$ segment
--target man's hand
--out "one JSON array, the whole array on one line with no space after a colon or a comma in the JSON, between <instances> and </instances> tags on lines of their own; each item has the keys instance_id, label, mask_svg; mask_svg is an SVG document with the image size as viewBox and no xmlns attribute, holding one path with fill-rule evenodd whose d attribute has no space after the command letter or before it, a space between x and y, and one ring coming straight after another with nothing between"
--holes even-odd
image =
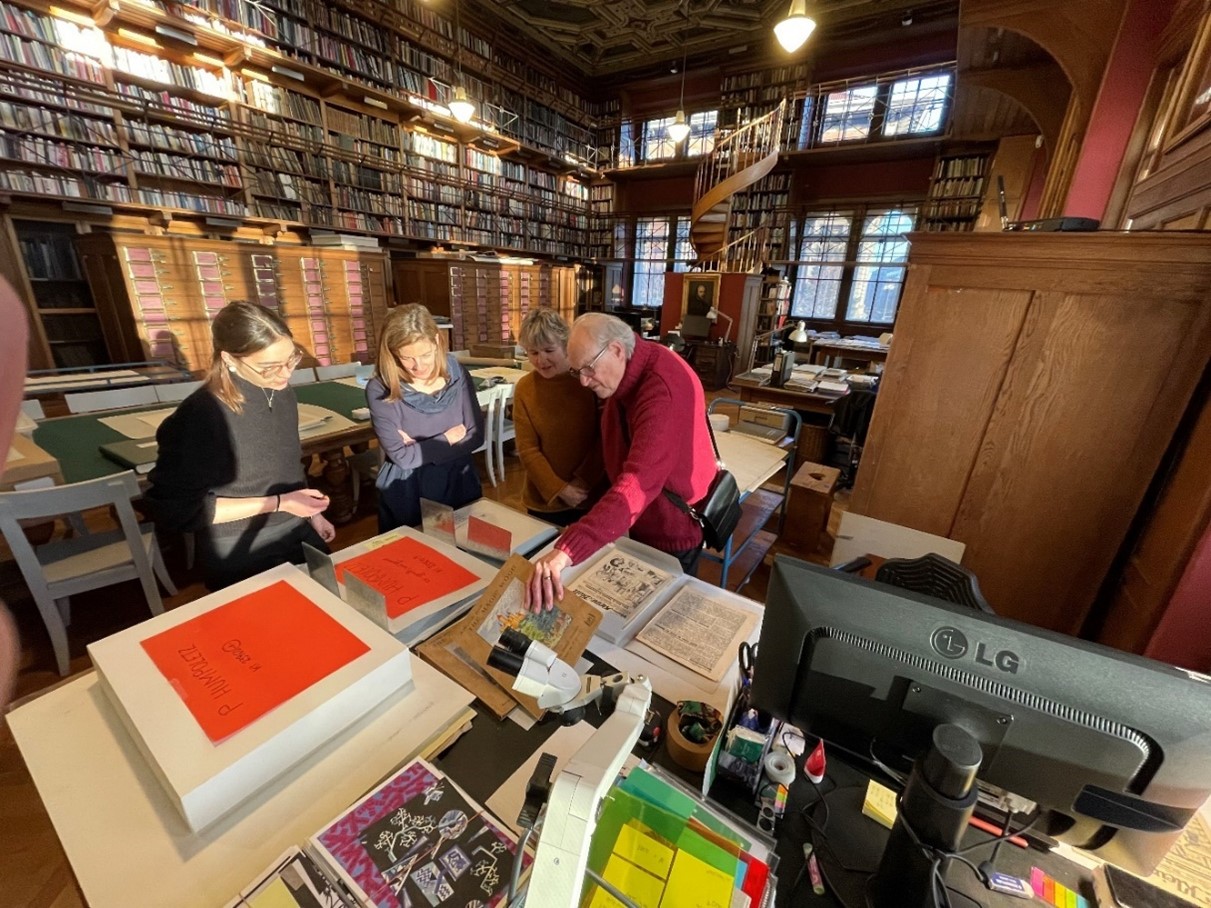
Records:
<instances>
[{"instance_id":1,"label":"man's hand","mask_svg":"<svg viewBox=\"0 0 1211 908\"><path fill-rule=\"evenodd\" d=\"M574 482L567 485L559 492L557 497L567 504L571 508L579 507L587 498L588 494L588 489Z\"/></svg>"},{"instance_id":2,"label":"man's hand","mask_svg":"<svg viewBox=\"0 0 1211 908\"><path fill-rule=\"evenodd\" d=\"M459 424L449 429L443 434L447 440L451 445L456 444L464 439L467 434L467 429L465 425Z\"/></svg>"},{"instance_id":3,"label":"man's hand","mask_svg":"<svg viewBox=\"0 0 1211 908\"><path fill-rule=\"evenodd\" d=\"M334 526L321 514L316 514L310 518L310 522L322 540L326 543L330 543L335 539L336 533Z\"/></svg>"},{"instance_id":4,"label":"man's hand","mask_svg":"<svg viewBox=\"0 0 1211 908\"><path fill-rule=\"evenodd\" d=\"M570 556L558 549L554 549L536 561L533 573L525 589L525 605L528 610L536 613L553 608L556 602L563 599L564 590L560 575L562 570L571 565Z\"/></svg>"}]
</instances>

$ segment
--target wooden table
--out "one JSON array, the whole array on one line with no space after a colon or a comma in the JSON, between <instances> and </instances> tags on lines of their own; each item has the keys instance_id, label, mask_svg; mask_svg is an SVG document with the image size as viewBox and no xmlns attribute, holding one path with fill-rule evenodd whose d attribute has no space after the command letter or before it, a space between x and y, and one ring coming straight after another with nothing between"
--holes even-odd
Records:
<instances>
[{"instance_id":1,"label":"wooden table","mask_svg":"<svg viewBox=\"0 0 1211 908\"><path fill-rule=\"evenodd\" d=\"M739 385L741 400L745 402L765 402L803 412L823 414L831 416L833 412L833 404L846 393L806 392L768 386L753 386Z\"/></svg>"},{"instance_id":2,"label":"wooden table","mask_svg":"<svg viewBox=\"0 0 1211 908\"><path fill-rule=\"evenodd\" d=\"M842 340L822 340L814 341L811 348L811 362L815 364L826 364L830 356L867 362L886 362L890 347L876 341L866 342L844 339Z\"/></svg>"}]
</instances>

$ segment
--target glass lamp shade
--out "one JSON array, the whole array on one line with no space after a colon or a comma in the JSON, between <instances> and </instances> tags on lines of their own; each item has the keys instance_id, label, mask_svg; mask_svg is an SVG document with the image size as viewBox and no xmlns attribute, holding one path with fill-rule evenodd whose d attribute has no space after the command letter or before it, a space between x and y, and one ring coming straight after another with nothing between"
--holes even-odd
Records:
<instances>
[{"instance_id":1,"label":"glass lamp shade","mask_svg":"<svg viewBox=\"0 0 1211 908\"><path fill-rule=\"evenodd\" d=\"M788 53L792 53L798 50L808 39L816 27L815 21L806 14L806 0L792 0L787 16L775 25L774 30L777 40Z\"/></svg>"},{"instance_id":2,"label":"glass lamp shade","mask_svg":"<svg viewBox=\"0 0 1211 908\"><path fill-rule=\"evenodd\" d=\"M465 89L460 86L455 89L454 99L449 102L448 107L452 116L460 122L465 123L470 121L475 112L475 105L467 96Z\"/></svg>"},{"instance_id":3,"label":"glass lamp shade","mask_svg":"<svg viewBox=\"0 0 1211 908\"><path fill-rule=\"evenodd\" d=\"M690 128L685 117L684 111L679 109L672 124L668 128L668 134L675 144L682 142L687 138L690 132Z\"/></svg>"}]
</instances>

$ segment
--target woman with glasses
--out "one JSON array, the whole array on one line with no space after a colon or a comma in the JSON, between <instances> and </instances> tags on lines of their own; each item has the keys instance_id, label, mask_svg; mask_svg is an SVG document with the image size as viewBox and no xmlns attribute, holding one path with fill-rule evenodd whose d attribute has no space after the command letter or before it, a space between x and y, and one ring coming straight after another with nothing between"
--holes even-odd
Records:
<instances>
[{"instance_id":1,"label":"woman with glasses","mask_svg":"<svg viewBox=\"0 0 1211 908\"><path fill-rule=\"evenodd\" d=\"M325 551L336 532L322 514L328 503L327 496L307 487L298 432L298 403L288 378L303 356L286 325L277 314L251 302L235 301L223 308L212 322L213 358L205 383L164 420L157 433L158 455L147 497L159 526L173 531L194 532L206 587L214 591L287 561L304 562L303 542Z\"/></svg>"},{"instance_id":2,"label":"woman with glasses","mask_svg":"<svg viewBox=\"0 0 1211 908\"><path fill-rule=\"evenodd\" d=\"M458 508L481 497L482 489L472 456L484 439L483 417L473 383L466 371L446 349L443 337L427 308L417 303L393 309L384 325L380 338L375 375L367 384L366 393L375 432L385 459L377 479L380 533L404 525L415 526L421 523L420 498L425 498Z\"/></svg>"},{"instance_id":3,"label":"woman with glasses","mask_svg":"<svg viewBox=\"0 0 1211 908\"><path fill-rule=\"evenodd\" d=\"M595 395L570 373L567 355L568 325L553 309L542 308L531 311L522 322L518 338L534 369L519 380L515 389L513 415L518 453L527 475L522 500L531 514L563 527L578 520L603 490L604 467L600 451L599 413Z\"/></svg>"}]
</instances>

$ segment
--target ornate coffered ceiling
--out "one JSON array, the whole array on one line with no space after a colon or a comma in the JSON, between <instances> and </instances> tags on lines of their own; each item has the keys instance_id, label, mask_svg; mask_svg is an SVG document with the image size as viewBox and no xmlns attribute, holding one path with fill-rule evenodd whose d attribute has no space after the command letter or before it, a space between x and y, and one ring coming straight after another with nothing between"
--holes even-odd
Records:
<instances>
[{"instance_id":1,"label":"ornate coffered ceiling","mask_svg":"<svg viewBox=\"0 0 1211 908\"><path fill-rule=\"evenodd\" d=\"M679 62L684 54L692 58L715 57L721 62L768 55L773 43L772 26L787 13L790 0L462 0L478 19L519 31L536 40L562 61L573 65L581 76L596 77L646 70ZM920 25L957 15L959 0L808 0L808 11L819 24L812 41L844 41L897 33L907 23Z\"/></svg>"}]
</instances>

